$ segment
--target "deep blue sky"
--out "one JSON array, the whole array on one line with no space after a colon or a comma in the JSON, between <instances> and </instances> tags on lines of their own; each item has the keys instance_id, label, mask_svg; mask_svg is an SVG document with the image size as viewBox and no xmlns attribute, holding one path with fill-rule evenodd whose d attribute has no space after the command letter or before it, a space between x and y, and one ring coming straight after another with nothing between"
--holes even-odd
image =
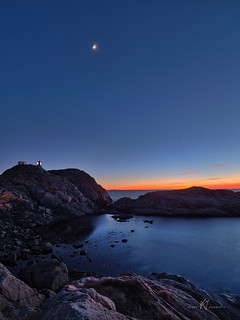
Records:
<instances>
[{"instance_id":1,"label":"deep blue sky","mask_svg":"<svg viewBox=\"0 0 240 320\"><path fill-rule=\"evenodd\" d=\"M0 173L21 160L33 163L41 159L45 169L75 167L91 173L103 186L117 188L132 184L143 188L155 183L161 186L163 182L179 183L186 179L192 183L196 181L215 181L227 183L224 179L240 182L240 89L240 1L224 0L164 0L118 0L86 0L0 0L0 72L1 140ZM90 49L95 42L100 46L96 52Z\"/></svg>"}]
</instances>

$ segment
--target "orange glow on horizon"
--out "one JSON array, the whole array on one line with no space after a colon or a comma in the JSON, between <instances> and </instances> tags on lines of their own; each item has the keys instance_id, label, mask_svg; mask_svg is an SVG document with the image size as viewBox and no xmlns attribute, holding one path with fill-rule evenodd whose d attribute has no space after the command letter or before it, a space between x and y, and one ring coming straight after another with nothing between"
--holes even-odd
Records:
<instances>
[{"instance_id":1,"label":"orange glow on horizon","mask_svg":"<svg viewBox=\"0 0 240 320\"><path fill-rule=\"evenodd\" d=\"M234 178L234 181L225 181L229 179L220 179L224 181L218 182L214 181L210 182L203 181L200 179L199 181L173 182L158 183L154 182L145 183L139 184L141 183L133 183L125 184L127 183L113 184L105 184L104 187L107 190L157 190L166 189L170 190L175 189L183 189L188 188L194 186L199 186L211 189L240 189L240 177L238 180Z\"/></svg>"}]
</instances>

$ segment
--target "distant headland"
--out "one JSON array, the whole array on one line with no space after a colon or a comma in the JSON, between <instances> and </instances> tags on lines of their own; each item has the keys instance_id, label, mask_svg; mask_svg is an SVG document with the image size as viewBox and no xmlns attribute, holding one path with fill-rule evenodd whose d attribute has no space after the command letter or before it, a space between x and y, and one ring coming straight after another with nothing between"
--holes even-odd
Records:
<instances>
[{"instance_id":1,"label":"distant headland","mask_svg":"<svg viewBox=\"0 0 240 320\"><path fill-rule=\"evenodd\" d=\"M108 207L107 211L113 213L118 213L141 215L175 216L196 217L194 216L203 217L228 217L232 216L236 217L240 216L240 192L236 192L229 190L221 189L213 190L201 187L192 187L185 189L159 191L149 192L140 196L136 199L122 198L116 201Z\"/></svg>"}]
</instances>

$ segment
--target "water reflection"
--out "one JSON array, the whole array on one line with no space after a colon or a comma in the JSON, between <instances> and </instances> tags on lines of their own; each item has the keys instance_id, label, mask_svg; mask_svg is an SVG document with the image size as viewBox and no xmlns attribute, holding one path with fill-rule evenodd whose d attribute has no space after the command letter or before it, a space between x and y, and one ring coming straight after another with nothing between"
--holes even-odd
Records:
<instances>
[{"instance_id":1,"label":"water reflection","mask_svg":"<svg viewBox=\"0 0 240 320\"><path fill-rule=\"evenodd\" d=\"M64 227L60 225L50 232L58 232L66 242L83 236L84 223L89 228L85 236L84 249L88 251L86 256L82 256L69 244L54 249L56 254L62 255L69 268L74 268L84 271L95 271L101 275L118 274L126 270L130 270L134 272L149 276L150 272L165 272L179 274L187 278L191 281L203 287L211 292L220 293L227 290L240 294L240 218L209 218L203 219L195 218L191 219L158 217L146 217L154 220L153 224L144 223L145 217L134 217L127 222L121 223L115 220L109 215L94 217L86 217L90 220L74 220ZM121 241L127 238L127 242ZM72 255L75 250L75 256Z\"/></svg>"},{"instance_id":2,"label":"water reflection","mask_svg":"<svg viewBox=\"0 0 240 320\"><path fill-rule=\"evenodd\" d=\"M45 237L50 240L65 242L70 242L76 239L81 239L85 238L90 235L93 231L95 227L97 220L95 216L83 216L81 217L75 218L71 220L63 221L61 221L55 224L50 226L46 229L44 228L41 233Z\"/></svg>"}]
</instances>

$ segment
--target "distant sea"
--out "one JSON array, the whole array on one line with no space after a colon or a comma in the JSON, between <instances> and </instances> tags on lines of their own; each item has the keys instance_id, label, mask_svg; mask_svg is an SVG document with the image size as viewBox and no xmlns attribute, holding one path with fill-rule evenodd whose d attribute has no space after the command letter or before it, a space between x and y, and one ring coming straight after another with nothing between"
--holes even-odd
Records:
<instances>
[{"instance_id":1,"label":"distant sea","mask_svg":"<svg viewBox=\"0 0 240 320\"><path fill-rule=\"evenodd\" d=\"M126 197L133 199L136 199L140 196L150 192L159 191L163 191L163 189L159 190L107 190L107 191L109 195L113 201L116 201L121 198ZM231 190L236 192L240 192L240 189L231 189Z\"/></svg>"}]
</instances>

